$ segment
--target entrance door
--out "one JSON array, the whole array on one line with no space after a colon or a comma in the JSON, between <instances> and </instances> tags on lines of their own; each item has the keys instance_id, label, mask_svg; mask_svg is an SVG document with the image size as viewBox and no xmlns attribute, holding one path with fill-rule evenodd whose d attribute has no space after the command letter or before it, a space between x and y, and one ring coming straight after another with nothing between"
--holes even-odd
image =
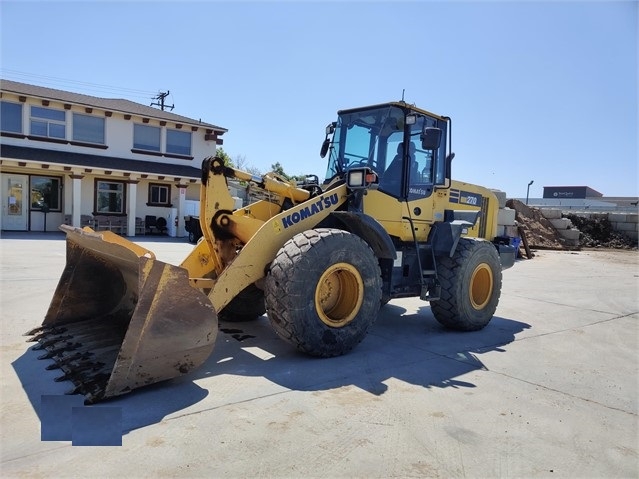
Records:
<instances>
[{"instance_id":1,"label":"entrance door","mask_svg":"<svg viewBox=\"0 0 639 479\"><path fill-rule=\"evenodd\" d=\"M27 231L28 219L29 194L28 183L28 176L8 173L3 173L1 177L1 182L0 193L2 196L2 230L23 231Z\"/></svg>"}]
</instances>

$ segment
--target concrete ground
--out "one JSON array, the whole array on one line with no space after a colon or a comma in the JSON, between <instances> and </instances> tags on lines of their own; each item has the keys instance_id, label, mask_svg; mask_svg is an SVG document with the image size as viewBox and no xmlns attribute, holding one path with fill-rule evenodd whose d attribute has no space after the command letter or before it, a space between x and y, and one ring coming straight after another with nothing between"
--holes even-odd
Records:
<instances>
[{"instance_id":1,"label":"concrete ground","mask_svg":"<svg viewBox=\"0 0 639 479\"><path fill-rule=\"evenodd\" d=\"M482 332L451 333L438 326L427 304L414 299L395 300L385 306L368 337L348 356L322 360L299 355L274 335L266 317L252 323L222 324L215 351L201 368L182 378L159 384L93 407L114 407L121 412L122 446L73 446L71 441L41 441L41 395L57 395L69 389L70 383L52 381L61 372L44 370L48 361L38 361L21 334L41 323L66 259L63 234L6 234L0 239L1 277L1 439L0 472L1 477L326 477L639 477L638 371L639 255L636 251L538 252L534 260L522 260L504 273L502 296L495 318ZM160 260L177 263L193 248L184 240L143 237L137 241L155 252Z\"/></svg>"}]
</instances>

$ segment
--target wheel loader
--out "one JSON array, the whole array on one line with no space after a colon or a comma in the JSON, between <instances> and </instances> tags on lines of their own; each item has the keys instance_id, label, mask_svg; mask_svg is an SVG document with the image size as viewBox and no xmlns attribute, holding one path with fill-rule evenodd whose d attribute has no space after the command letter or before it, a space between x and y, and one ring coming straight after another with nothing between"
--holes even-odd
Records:
<instances>
[{"instance_id":1,"label":"wheel loader","mask_svg":"<svg viewBox=\"0 0 639 479\"><path fill-rule=\"evenodd\" d=\"M202 161L199 222L203 236L179 266L158 261L152 252L113 233L61 226L66 233L67 261L42 325L27 334L52 362L49 367L62 369L61 379L75 383L70 393L83 394L89 404L190 372L202 364L212 352L218 329L218 317L225 321L248 321L265 314L278 336L296 348L312 356L329 357L345 354L363 340L381 309L392 298L417 297L429 303L435 319L445 327L463 331L479 330L487 325L496 311L501 291L502 270L514 265L515 249L497 238L498 198L488 189L451 179L451 119L400 101L338 111L337 121L329 123L319 156L328 159L325 180L316 177L293 183L272 172L259 177L229 167L216 156ZM228 188L229 179L238 180L261 192L260 198L237 210Z\"/></svg>"}]
</instances>

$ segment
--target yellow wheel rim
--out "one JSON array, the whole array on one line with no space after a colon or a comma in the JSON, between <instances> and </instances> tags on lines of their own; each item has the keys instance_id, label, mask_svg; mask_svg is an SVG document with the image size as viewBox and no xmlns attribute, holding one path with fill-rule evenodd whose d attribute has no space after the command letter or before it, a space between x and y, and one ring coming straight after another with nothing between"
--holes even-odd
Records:
<instances>
[{"instance_id":1,"label":"yellow wheel rim","mask_svg":"<svg viewBox=\"0 0 639 479\"><path fill-rule=\"evenodd\" d=\"M476 267L471 276L469 292L470 300L473 307L478 310L482 309L487 305L491 298L493 290L493 274L491 269L488 264L482 263Z\"/></svg>"},{"instance_id":2,"label":"yellow wheel rim","mask_svg":"<svg viewBox=\"0 0 639 479\"><path fill-rule=\"evenodd\" d=\"M315 291L315 304L320 320L328 326L338 328L346 325L353 320L359 311L363 302L364 294L364 285L361 277L357 269L348 263L337 263L327 269L320 278Z\"/></svg>"}]
</instances>

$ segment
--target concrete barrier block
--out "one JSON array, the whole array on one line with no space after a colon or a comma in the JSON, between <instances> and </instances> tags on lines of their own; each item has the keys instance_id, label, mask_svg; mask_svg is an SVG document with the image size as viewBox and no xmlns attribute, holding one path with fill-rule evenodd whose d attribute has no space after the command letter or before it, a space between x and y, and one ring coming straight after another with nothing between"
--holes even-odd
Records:
<instances>
[{"instance_id":1,"label":"concrete barrier block","mask_svg":"<svg viewBox=\"0 0 639 479\"><path fill-rule=\"evenodd\" d=\"M626 222L635 223L639 223L639 214L627 214L626 217Z\"/></svg>"},{"instance_id":2,"label":"concrete barrier block","mask_svg":"<svg viewBox=\"0 0 639 479\"><path fill-rule=\"evenodd\" d=\"M549 220L554 227L558 230L562 230L569 229L573 226L571 221L567 218L561 218L557 219L549 219Z\"/></svg>"},{"instance_id":3,"label":"concrete barrier block","mask_svg":"<svg viewBox=\"0 0 639 479\"><path fill-rule=\"evenodd\" d=\"M497 220L498 225L513 225L515 222L516 210L509 208L501 208L498 212L498 222Z\"/></svg>"},{"instance_id":4,"label":"concrete barrier block","mask_svg":"<svg viewBox=\"0 0 639 479\"><path fill-rule=\"evenodd\" d=\"M512 237L518 237L519 233L516 225L505 225L504 228L505 236Z\"/></svg>"},{"instance_id":5,"label":"concrete barrier block","mask_svg":"<svg viewBox=\"0 0 639 479\"><path fill-rule=\"evenodd\" d=\"M492 189L491 191L495 194L498 200L499 204L499 208L504 208L506 205L507 197L506 193L500 190L496 190Z\"/></svg>"},{"instance_id":6,"label":"concrete barrier block","mask_svg":"<svg viewBox=\"0 0 639 479\"><path fill-rule=\"evenodd\" d=\"M625 231L624 234L630 238L635 241L638 241L639 239L639 232L635 231Z\"/></svg>"},{"instance_id":7,"label":"concrete barrier block","mask_svg":"<svg viewBox=\"0 0 639 479\"><path fill-rule=\"evenodd\" d=\"M621 223L614 223L613 225L613 229L617 231L623 232L630 231L637 231L639 227L639 224L635 223L632 223L625 222Z\"/></svg>"},{"instance_id":8,"label":"concrete barrier block","mask_svg":"<svg viewBox=\"0 0 639 479\"><path fill-rule=\"evenodd\" d=\"M575 229L565 229L563 230L558 230L559 233L562 238L569 240L579 240L580 232L579 230Z\"/></svg>"},{"instance_id":9,"label":"concrete barrier block","mask_svg":"<svg viewBox=\"0 0 639 479\"><path fill-rule=\"evenodd\" d=\"M608 220L611 222L622 223L626 222L626 215L624 214L614 213L610 213L608 216Z\"/></svg>"},{"instance_id":10,"label":"concrete barrier block","mask_svg":"<svg viewBox=\"0 0 639 479\"><path fill-rule=\"evenodd\" d=\"M497 228L496 232L496 236L507 237L518 237L519 235L518 228L517 230L517 225L498 225Z\"/></svg>"},{"instance_id":11,"label":"concrete barrier block","mask_svg":"<svg viewBox=\"0 0 639 479\"><path fill-rule=\"evenodd\" d=\"M562 218L562 211L559 209L553 209L544 208L540 209L541 213L545 218L550 219L557 219Z\"/></svg>"}]
</instances>

